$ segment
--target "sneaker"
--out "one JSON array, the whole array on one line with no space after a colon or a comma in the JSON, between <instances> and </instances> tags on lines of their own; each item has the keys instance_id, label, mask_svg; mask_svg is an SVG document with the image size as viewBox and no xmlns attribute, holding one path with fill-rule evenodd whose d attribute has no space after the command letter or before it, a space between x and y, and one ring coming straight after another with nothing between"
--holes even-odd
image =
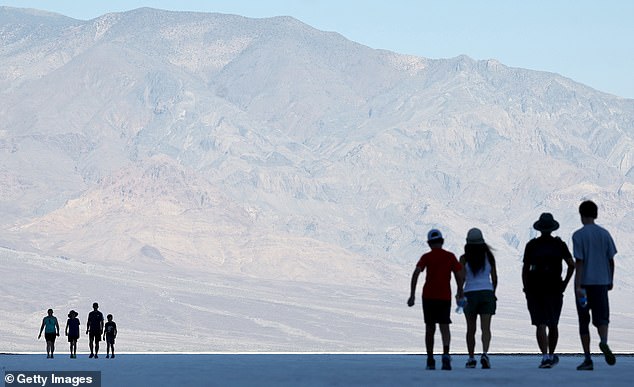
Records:
<instances>
[{"instance_id":1,"label":"sneaker","mask_svg":"<svg viewBox=\"0 0 634 387\"><path fill-rule=\"evenodd\" d=\"M616 359L614 355L607 344L608 343L601 343L600 342L599 347L602 353L604 354L606 363L611 366L615 364L616 363Z\"/></svg>"},{"instance_id":2,"label":"sneaker","mask_svg":"<svg viewBox=\"0 0 634 387\"><path fill-rule=\"evenodd\" d=\"M559 359L558 355L552 355L551 363L553 367L559 363Z\"/></svg>"},{"instance_id":3,"label":"sneaker","mask_svg":"<svg viewBox=\"0 0 634 387\"><path fill-rule=\"evenodd\" d=\"M115 356L113 353L111 356L111 359L115 358Z\"/></svg>"},{"instance_id":4,"label":"sneaker","mask_svg":"<svg viewBox=\"0 0 634 387\"><path fill-rule=\"evenodd\" d=\"M475 358L471 357L472 358L469 358L466 364L466 368L472 369L476 368L477 364L477 360L476 362Z\"/></svg>"},{"instance_id":5,"label":"sneaker","mask_svg":"<svg viewBox=\"0 0 634 387\"><path fill-rule=\"evenodd\" d=\"M450 355L444 354L442 356L442 365L441 369L444 370L451 370L451 359Z\"/></svg>"},{"instance_id":6,"label":"sneaker","mask_svg":"<svg viewBox=\"0 0 634 387\"><path fill-rule=\"evenodd\" d=\"M95 353L94 358L97 359L98 357L97 353L96 355Z\"/></svg>"},{"instance_id":7,"label":"sneaker","mask_svg":"<svg viewBox=\"0 0 634 387\"><path fill-rule=\"evenodd\" d=\"M548 359L543 359L540 364L538 368L543 369L549 369L553 367L553 363L552 360Z\"/></svg>"},{"instance_id":8,"label":"sneaker","mask_svg":"<svg viewBox=\"0 0 634 387\"><path fill-rule=\"evenodd\" d=\"M481 363L482 369L490 369L490 361L488 355L484 354L483 354L480 361Z\"/></svg>"},{"instance_id":9,"label":"sneaker","mask_svg":"<svg viewBox=\"0 0 634 387\"><path fill-rule=\"evenodd\" d=\"M89 356L89 358L93 358L95 356L92 352Z\"/></svg>"},{"instance_id":10,"label":"sneaker","mask_svg":"<svg viewBox=\"0 0 634 387\"><path fill-rule=\"evenodd\" d=\"M577 366L577 370L593 370L593 364L592 360L589 359L585 359L584 362Z\"/></svg>"},{"instance_id":11,"label":"sneaker","mask_svg":"<svg viewBox=\"0 0 634 387\"><path fill-rule=\"evenodd\" d=\"M108 353L106 357L107 359L110 358L110 356Z\"/></svg>"},{"instance_id":12,"label":"sneaker","mask_svg":"<svg viewBox=\"0 0 634 387\"><path fill-rule=\"evenodd\" d=\"M435 362L434 358L428 358L427 360L426 369L429 370L435 370Z\"/></svg>"}]
</instances>

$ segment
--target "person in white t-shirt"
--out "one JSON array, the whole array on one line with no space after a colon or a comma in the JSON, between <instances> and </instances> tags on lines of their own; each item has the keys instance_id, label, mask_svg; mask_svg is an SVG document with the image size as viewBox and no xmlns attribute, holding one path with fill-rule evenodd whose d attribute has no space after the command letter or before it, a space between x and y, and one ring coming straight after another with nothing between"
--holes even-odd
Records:
<instances>
[{"instance_id":1,"label":"person in white t-shirt","mask_svg":"<svg viewBox=\"0 0 634 387\"><path fill-rule=\"evenodd\" d=\"M597 205L591 201L585 201L578 207L583 227L573 233L573 253L575 260L575 292L578 300L586 299L587 303L577 302L577 307L580 337L585 358L583 363L578 366L577 370L593 370L593 364L590 353L590 337L589 326L591 319L593 324L597 328L600 338L599 347L609 365L615 365L616 359L608 345L609 306L608 291L613 289L614 267L614 257L617 252L613 239L608 231L595 223L598 213Z\"/></svg>"}]
</instances>

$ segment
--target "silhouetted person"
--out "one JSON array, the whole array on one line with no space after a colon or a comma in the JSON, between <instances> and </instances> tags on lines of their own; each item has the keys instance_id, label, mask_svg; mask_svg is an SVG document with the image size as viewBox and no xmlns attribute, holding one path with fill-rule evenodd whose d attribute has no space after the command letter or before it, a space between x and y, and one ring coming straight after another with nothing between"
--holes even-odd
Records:
<instances>
[{"instance_id":1,"label":"silhouetted person","mask_svg":"<svg viewBox=\"0 0 634 387\"><path fill-rule=\"evenodd\" d=\"M450 346L450 327L451 321L450 317L451 303L451 273L453 272L457 285L459 298L463 297L462 289L463 283L461 272L462 267L453 253L442 249L444 240L440 231L433 229L428 232L428 243L431 251L421 256L412 275L410 295L407 303L411 308L415 303L415 294L419 275L422 271L427 270L426 278L422 294L422 302L423 314L426 330L425 338L427 355L427 369L435 370L435 360L433 354L436 323L440 328L443 345L442 370L451 370L451 358L449 354Z\"/></svg>"},{"instance_id":2,"label":"silhouetted person","mask_svg":"<svg viewBox=\"0 0 634 387\"><path fill-rule=\"evenodd\" d=\"M70 347L70 358L76 358L77 342L79 338L80 334L80 322L78 318L77 319L78 313L72 309L68 314L68 318L65 330L65 334L68 338L68 340Z\"/></svg>"},{"instance_id":3,"label":"silhouetted person","mask_svg":"<svg viewBox=\"0 0 634 387\"><path fill-rule=\"evenodd\" d=\"M477 363L474 356L475 352L475 337L477 321L477 317L480 316L482 350L483 350L480 361L482 368L486 369L490 368L490 362L488 352L491 339L491 319L496 310L496 300L495 292L498 282L495 258L491 250L485 241L480 230L472 227L468 232L466 239L465 252L459 260L463 267L462 272L465 279L464 292L466 303L464 310L467 327L466 339L469 356L466 364L466 368L475 368Z\"/></svg>"},{"instance_id":4,"label":"silhouetted person","mask_svg":"<svg viewBox=\"0 0 634 387\"><path fill-rule=\"evenodd\" d=\"M103 331L104 325L104 321L103 314L98 310L99 306L96 302L93 305L93 311L90 312L88 316L87 329L86 334L90 335L89 336L89 345L91 353L89 358L98 358L99 344ZM94 343L94 353L93 350L93 341Z\"/></svg>"},{"instance_id":5,"label":"silhouetted person","mask_svg":"<svg viewBox=\"0 0 634 387\"><path fill-rule=\"evenodd\" d=\"M543 213L533 227L542 234L538 237L528 242L525 248L522 273L522 281L532 325L536 326L536 339L543 358L538 368L551 368L558 363L559 359L555 352L559 337L558 326L563 304L563 294L573 274L575 265L567 245L558 237L553 237L551 233L559 228L559 224L550 213ZM563 266L562 261L568 265L565 280L561 278Z\"/></svg>"},{"instance_id":6,"label":"silhouetted person","mask_svg":"<svg viewBox=\"0 0 634 387\"><path fill-rule=\"evenodd\" d=\"M47 345L46 349L47 351L47 358L54 358L55 342L57 336L59 336L59 325L57 319L53 314L53 309L48 309L47 313L48 315L44 317L41 326L38 337L40 340L43 330L45 334L45 338Z\"/></svg>"},{"instance_id":7,"label":"silhouetted person","mask_svg":"<svg viewBox=\"0 0 634 387\"><path fill-rule=\"evenodd\" d=\"M593 364L590 352L590 338L589 325L591 320L590 314L592 311L592 323L597 328L600 338L599 348L603 352L606 362L610 365L615 365L616 359L608 345L609 305L608 291L612 290L614 273L614 257L617 252L614 242L608 231L596 224L595 220L598 216L598 207L591 201L584 201L579 207L580 216L583 227L573 233L573 255L576 260L575 291L578 300L587 298L587 305L577 301L577 307L580 337L585 357L584 362L577 367L578 370L593 370Z\"/></svg>"},{"instance_id":8,"label":"silhouetted person","mask_svg":"<svg viewBox=\"0 0 634 387\"><path fill-rule=\"evenodd\" d=\"M108 314L107 317L108 322L106 322L105 326L104 335L104 339L107 344L107 354L106 358L110 358L109 354L111 350L111 354L112 352L111 358L115 358L114 348L115 340L117 333L117 329L116 324L113 320L112 314Z\"/></svg>"}]
</instances>

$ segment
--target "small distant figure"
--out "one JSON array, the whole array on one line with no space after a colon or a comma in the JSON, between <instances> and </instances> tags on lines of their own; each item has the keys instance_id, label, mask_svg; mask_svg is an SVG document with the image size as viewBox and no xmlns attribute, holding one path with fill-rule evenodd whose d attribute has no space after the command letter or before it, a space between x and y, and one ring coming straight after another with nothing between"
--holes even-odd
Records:
<instances>
[{"instance_id":1,"label":"small distant figure","mask_svg":"<svg viewBox=\"0 0 634 387\"><path fill-rule=\"evenodd\" d=\"M89 336L89 346L91 352L89 358L98 358L99 344L101 337L102 333L103 335L104 321L103 314L98 310L99 306L96 301L93 305L93 311L90 312L88 316L87 329L86 334L90 335Z\"/></svg>"},{"instance_id":2,"label":"small distant figure","mask_svg":"<svg viewBox=\"0 0 634 387\"><path fill-rule=\"evenodd\" d=\"M422 294L422 304L426 333L425 337L427 356L427 370L435 370L435 361L433 353L434 347L434 337L437 323L440 328L443 345L442 370L451 370L450 343L450 327L451 321L450 317L451 303L451 273L453 272L457 285L457 298L463 298L463 286L462 267L454 254L442 248L444 240L440 230L433 229L428 232L428 244L432 251L421 256L412 275L411 282L410 296L408 300L408 306L412 307L415 303L415 294L419 275L422 271L427 270L426 278Z\"/></svg>"},{"instance_id":3,"label":"small distant figure","mask_svg":"<svg viewBox=\"0 0 634 387\"><path fill-rule=\"evenodd\" d=\"M108 314L107 317L108 322L105 323L104 338L107 344L107 354L106 358L115 358L114 348L115 340L117 333L117 329L116 324L113 320L112 314ZM113 354L110 356L110 352Z\"/></svg>"},{"instance_id":4,"label":"small distant figure","mask_svg":"<svg viewBox=\"0 0 634 387\"><path fill-rule=\"evenodd\" d=\"M551 233L559 228L559 224L550 213L542 213L538 221L534 223L533 228L541 233L539 237L531 240L526 244L523 260L522 281L532 325L536 326L536 339L543 358L538 368L546 369L554 367L560 361L555 352L559 337L558 326L563 304L563 294L574 272L574 263L570 252L565 242L558 237L553 237ZM563 282L561 277L563 268L562 261L567 264L567 272Z\"/></svg>"},{"instance_id":5,"label":"small distant figure","mask_svg":"<svg viewBox=\"0 0 634 387\"><path fill-rule=\"evenodd\" d=\"M79 338L80 334L80 322L78 318L77 319L78 313L72 309L68 314L68 318L65 330L65 334L68 338L68 340L70 347L70 358L76 358L77 342Z\"/></svg>"},{"instance_id":6,"label":"small distant figure","mask_svg":"<svg viewBox=\"0 0 634 387\"><path fill-rule=\"evenodd\" d=\"M603 354L608 365L615 365L616 359L608 345L609 307L608 292L613 289L613 282L615 265L614 260L617 250L609 231L594 223L598 215L598 206L593 201L583 201L579 207L579 213L583 227L573 233L573 253L575 260L575 291L577 299L577 307L580 337L585 357L583 363L578 366L576 370L593 370L593 364L590 352L590 336L589 325L591 320L590 313L592 311L592 322L597 328L600 339L599 347Z\"/></svg>"},{"instance_id":7,"label":"small distant figure","mask_svg":"<svg viewBox=\"0 0 634 387\"><path fill-rule=\"evenodd\" d=\"M48 309L47 314L43 319L39 333L38 338L39 340L42 335L43 330L45 334L45 338L47 345L46 349L47 351L47 358L54 358L55 342L56 339L59 335L59 325L57 319L53 314L53 309Z\"/></svg>"},{"instance_id":8,"label":"small distant figure","mask_svg":"<svg viewBox=\"0 0 634 387\"><path fill-rule=\"evenodd\" d=\"M496 311L496 303L497 299L495 293L498 281L495 258L490 248L486 243L481 232L478 228L473 228L468 231L464 253L459 260L463 267L462 272L465 279L464 292L466 303L464 310L467 327L466 341L469 357L466 364L466 368L475 368L477 364L475 357L475 340L477 317L480 316L482 351L480 362L483 369L491 368L488 354L491 338L491 320Z\"/></svg>"}]
</instances>

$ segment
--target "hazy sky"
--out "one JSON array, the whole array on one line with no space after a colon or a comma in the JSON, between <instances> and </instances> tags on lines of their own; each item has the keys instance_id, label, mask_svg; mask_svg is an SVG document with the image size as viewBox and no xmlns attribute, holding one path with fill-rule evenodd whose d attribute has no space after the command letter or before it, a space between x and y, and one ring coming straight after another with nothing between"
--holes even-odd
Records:
<instances>
[{"instance_id":1,"label":"hazy sky","mask_svg":"<svg viewBox=\"0 0 634 387\"><path fill-rule=\"evenodd\" d=\"M629 98L634 97L634 1L625 0L398 0L105 0L0 0L1 5L49 10L79 19L92 19L105 13L124 11L146 6L162 9L228 13L257 18L284 15L290 15L318 29L338 32L349 39L371 47L431 58L446 58L465 54L475 59L496 59L508 66L555 72L599 90Z\"/></svg>"}]
</instances>

